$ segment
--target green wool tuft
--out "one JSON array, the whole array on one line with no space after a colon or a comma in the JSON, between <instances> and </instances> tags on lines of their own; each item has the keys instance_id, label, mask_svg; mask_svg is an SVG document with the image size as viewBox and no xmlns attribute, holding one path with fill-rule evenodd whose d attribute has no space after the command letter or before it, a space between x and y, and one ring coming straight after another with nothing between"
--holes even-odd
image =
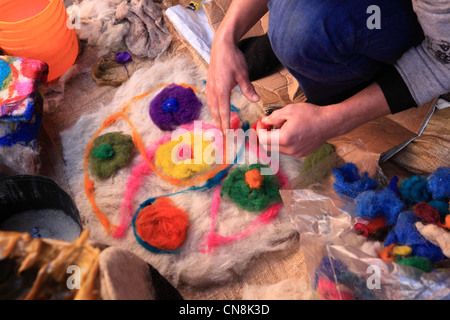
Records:
<instances>
[{"instance_id":1,"label":"green wool tuft","mask_svg":"<svg viewBox=\"0 0 450 320\"><path fill-rule=\"evenodd\" d=\"M98 159L102 159L104 160L110 158L114 155L114 150L112 146L108 144L101 144L97 148L93 150L93 156Z\"/></svg>"},{"instance_id":2,"label":"green wool tuft","mask_svg":"<svg viewBox=\"0 0 450 320\"><path fill-rule=\"evenodd\" d=\"M415 257L409 257L401 260L397 262L400 263L398 264L411 266L419 269L427 273L432 272L433 268L432 264L429 258L423 257L413 256Z\"/></svg>"},{"instance_id":3,"label":"green wool tuft","mask_svg":"<svg viewBox=\"0 0 450 320\"><path fill-rule=\"evenodd\" d=\"M302 172L306 172L308 170L313 168L318 164L325 159L335 151L335 150L334 146L328 143L324 143L323 145L318 148L305 158L301 173Z\"/></svg>"},{"instance_id":4,"label":"green wool tuft","mask_svg":"<svg viewBox=\"0 0 450 320\"><path fill-rule=\"evenodd\" d=\"M134 149L134 144L131 136L123 134L119 132L112 132L100 136L95 140L92 148L89 154L89 158L90 170L93 175L101 179L109 178L115 172L128 164L131 158L132 153Z\"/></svg>"},{"instance_id":5,"label":"green wool tuft","mask_svg":"<svg viewBox=\"0 0 450 320\"><path fill-rule=\"evenodd\" d=\"M262 210L268 206L272 202L277 202L282 200L279 194L278 178L274 175L264 175L264 179L260 188L252 190L245 180L245 172L255 169L261 170L260 169L267 166L259 164L251 164L253 165L238 168L229 174L222 186L221 192L221 196L227 195L232 200L241 208L253 212L257 212Z\"/></svg>"}]
</instances>

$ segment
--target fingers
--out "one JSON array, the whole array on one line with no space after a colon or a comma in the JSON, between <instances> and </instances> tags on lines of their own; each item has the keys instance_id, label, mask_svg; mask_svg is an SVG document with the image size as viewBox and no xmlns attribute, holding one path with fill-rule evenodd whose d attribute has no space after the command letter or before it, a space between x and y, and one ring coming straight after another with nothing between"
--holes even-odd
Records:
<instances>
[{"instance_id":1,"label":"fingers","mask_svg":"<svg viewBox=\"0 0 450 320\"><path fill-rule=\"evenodd\" d=\"M220 121L221 128L219 128L224 134L226 130L230 128L230 110L231 108L230 103L230 94L228 94L222 93L218 98Z\"/></svg>"},{"instance_id":2,"label":"fingers","mask_svg":"<svg viewBox=\"0 0 450 320\"><path fill-rule=\"evenodd\" d=\"M217 100L217 96L214 94L208 93L210 92L208 88L208 86L206 90L207 104L213 117L215 123L219 130L221 130L221 119L219 111L219 106Z\"/></svg>"},{"instance_id":3,"label":"fingers","mask_svg":"<svg viewBox=\"0 0 450 320\"><path fill-rule=\"evenodd\" d=\"M275 111L270 115L262 118L261 120L265 125L274 127L275 128L279 128L288 120L290 116L289 107L287 106L283 108Z\"/></svg>"}]
</instances>

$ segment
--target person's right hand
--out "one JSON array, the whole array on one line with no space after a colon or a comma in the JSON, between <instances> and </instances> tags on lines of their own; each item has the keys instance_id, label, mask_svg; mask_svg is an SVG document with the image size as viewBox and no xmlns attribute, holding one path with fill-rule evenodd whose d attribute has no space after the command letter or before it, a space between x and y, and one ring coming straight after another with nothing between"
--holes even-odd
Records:
<instances>
[{"instance_id":1,"label":"person's right hand","mask_svg":"<svg viewBox=\"0 0 450 320\"><path fill-rule=\"evenodd\" d=\"M230 102L231 92L236 85L238 85L245 97L252 102L257 102L259 98L252 84L249 80L248 69L247 63L243 54L234 42L223 39L217 34L213 42L210 63L207 76L206 93L207 103L217 127L224 133L226 129L230 129Z\"/></svg>"}]
</instances>

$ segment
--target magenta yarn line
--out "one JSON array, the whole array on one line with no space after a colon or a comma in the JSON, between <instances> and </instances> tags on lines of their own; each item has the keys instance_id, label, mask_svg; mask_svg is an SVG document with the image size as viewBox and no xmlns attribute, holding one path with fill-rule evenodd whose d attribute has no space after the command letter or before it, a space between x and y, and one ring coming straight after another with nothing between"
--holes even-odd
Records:
<instances>
[{"instance_id":1,"label":"magenta yarn line","mask_svg":"<svg viewBox=\"0 0 450 320\"><path fill-rule=\"evenodd\" d=\"M243 232L236 234L228 236L223 236L219 234L214 231L214 224L220 202L220 188L217 188L214 195L213 204L211 209L212 223L212 228L210 232L206 235L206 240L201 249L201 253L209 253L213 248L218 247L224 244L232 242L246 237L251 234L255 231L260 227L272 221L278 213L282 206L282 202L278 202L272 205L262 214L255 219Z\"/></svg>"}]
</instances>

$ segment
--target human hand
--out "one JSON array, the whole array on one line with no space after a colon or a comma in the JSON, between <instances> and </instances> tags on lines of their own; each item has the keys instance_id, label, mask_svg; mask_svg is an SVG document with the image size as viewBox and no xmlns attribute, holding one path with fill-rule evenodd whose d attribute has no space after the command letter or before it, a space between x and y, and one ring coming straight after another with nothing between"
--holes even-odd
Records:
<instances>
[{"instance_id":1,"label":"human hand","mask_svg":"<svg viewBox=\"0 0 450 320\"><path fill-rule=\"evenodd\" d=\"M259 125L257 127L257 131L260 143L266 146L267 151L273 151L271 147L278 143L278 152L299 158L307 156L333 136L334 129L330 123L326 107L321 107L308 103L289 104L281 109L275 111L270 115L261 119L263 125L271 127L280 131L276 135L271 131L267 131L267 135L262 135L259 130L265 128ZM279 137L278 141L275 140L277 135Z\"/></svg>"},{"instance_id":2,"label":"human hand","mask_svg":"<svg viewBox=\"0 0 450 320\"><path fill-rule=\"evenodd\" d=\"M207 76L206 93L207 103L217 127L224 132L225 130L230 128L230 104L231 92L234 87L238 85L245 97L252 102L257 102L259 98L252 84L249 80L248 69L247 63L243 54L236 45L231 41L222 39L217 35L214 41L211 52L211 58Z\"/></svg>"}]
</instances>

